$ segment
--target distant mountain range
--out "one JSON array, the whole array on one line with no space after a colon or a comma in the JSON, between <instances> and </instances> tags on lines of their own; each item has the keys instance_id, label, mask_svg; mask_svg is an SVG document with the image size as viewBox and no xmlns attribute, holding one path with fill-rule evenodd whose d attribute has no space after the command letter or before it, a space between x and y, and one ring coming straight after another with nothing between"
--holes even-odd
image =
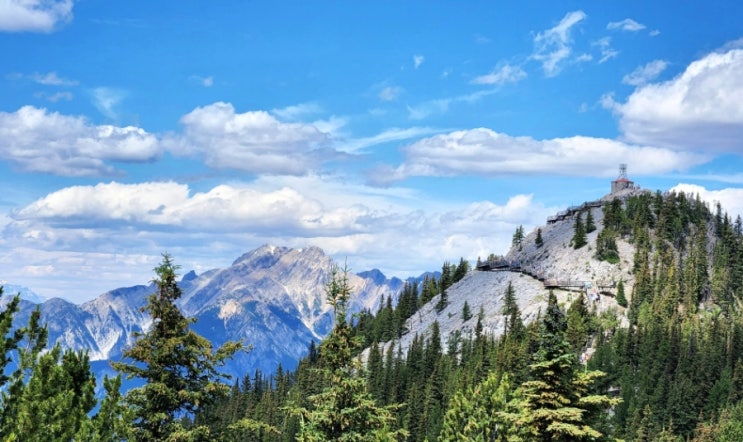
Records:
<instances>
[{"instance_id":1,"label":"distant mountain range","mask_svg":"<svg viewBox=\"0 0 743 442\"><path fill-rule=\"evenodd\" d=\"M266 373L273 373L280 363L284 369L292 369L306 352L311 341L319 342L332 328L332 310L325 300L325 284L334 265L333 260L317 247L298 249L266 245L243 255L226 268L210 270L200 275L191 272L184 274L179 284L183 293L178 305L186 315L198 318L193 328L218 346L228 340L239 340L252 347L251 351L238 354L225 368L225 372L238 375L251 374L258 369ZM146 298L155 291L154 285L140 285L109 291L90 301L77 305L58 298L49 299L40 303L43 319L48 325L50 343L60 342L63 347L88 350L95 372L109 372L108 361L120 359L124 348L133 342L133 333L146 331L152 322L149 315L139 310L146 304ZM366 308L376 311L381 300L388 296L396 298L404 283L400 278L387 279L378 269L348 276L352 290L351 313ZM21 310L16 319L17 326L24 324L37 304L22 296ZM14 286L6 285L4 299L17 292Z\"/></svg>"},{"instance_id":2,"label":"distant mountain range","mask_svg":"<svg viewBox=\"0 0 743 442\"><path fill-rule=\"evenodd\" d=\"M28 288L18 285L7 283L7 281L0 281L0 286L3 286L3 294L13 294L11 295L20 294L20 298L31 302L39 304L44 302L47 298L44 297L34 292Z\"/></svg>"}]
</instances>

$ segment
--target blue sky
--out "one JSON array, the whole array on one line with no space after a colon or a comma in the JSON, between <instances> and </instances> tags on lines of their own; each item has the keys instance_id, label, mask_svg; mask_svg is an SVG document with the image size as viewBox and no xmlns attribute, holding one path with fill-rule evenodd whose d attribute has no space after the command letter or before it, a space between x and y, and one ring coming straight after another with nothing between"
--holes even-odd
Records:
<instances>
[{"instance_id":1,"label":"blue sky","mask_svg":"<svg viewBox=\"0 0 743 442\"><path fill-rule=\"evenodd\" d=\"M627 163L630 177L643 188L696 192L709 202L720 201L734 217L743 210L743 7L735 2L539 1L209 2L0 0L0 253L0 280L28 287L45 296L85 301L109 289L148 282L162 252L170 252L185 271L227 266L241 254L265 243L298 247L317 245L356 271L378 268L389 276L408 276L439 268L442 262L506 252L518 224L530 231L562 207L605 196L621 162Z\"/></svg>"}]
</instances>

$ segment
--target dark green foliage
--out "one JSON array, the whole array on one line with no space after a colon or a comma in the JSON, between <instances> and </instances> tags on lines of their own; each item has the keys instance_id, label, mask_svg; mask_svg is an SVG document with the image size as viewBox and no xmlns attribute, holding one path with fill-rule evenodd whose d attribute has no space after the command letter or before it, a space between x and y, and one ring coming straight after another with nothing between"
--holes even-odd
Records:
<instances>
[{"instance_id":1,"label":"dark green foliage","mask_svg":"<svg viewBox=\"0 0 743 442\"><path fill-rule=\"evenodd\" d=\"M587 212L585 224L585 229L586 233L590 233L596 230L595 220L594 219L591 211L590 208Z\"/></svg>"},{"instance_id":2,"label":"dark green foliage","mask_svg":"<svg viewBox=\"0 0 743 442\"><path fill-rule=\"evenodd\" d=\"M467 321L472 318L472 314L471 309L468 302L466 300L463 306L461 317L462 316L462 321Z\"/></svg>"},{"instance_id":3,"label":"dark green foliage","mask_svg":"<svg viewBox=\"0 0 743 442\"><path fill-rule=\"evenodd\" d=\"M625 292L625 288L623 280L620 280L617 284L616 290L617 290L616 296L616 300L617 304L623 307L627 307L627 301Z\"/></svg>"},{"instance_id":4,"label":"dark green foliage","mask_svg":"<svg viewBox=\"0 0 743 442\"><path fill-rule=\"evenodd\" d=\"M459 282L460 280L464 278L469 271L470 270L470 266L468 261L464 260L464 258L460 258L460 261L455 270L453 274L453 283Z\"/></svg>"},{"instance_id":5,"label":"dark green foliage","mask_svg":"<svg viewBox=\"0 0 743 442\"><path fill-rule=\"evenodd\" d=\"M393 412L396 407L378 407L368 390L365 377L356 375L362 367L351 358L358 343L352 338L351 328L346 319L350 292L345 269L341 274L336 269L326 287L327 301L334 309L335 324L332 332L322 343L319 350L319 359L322 369L316 374L329 385L318 393L309 398L310 407L298 406L292 412L301 417L297 437L297 441L355 441L400 440L405 432L389 430L394 419Z\"/></svg>"},{"instance_id":6,"label":"dark green foliage","mask_svg":"<svg viewBox=\"0 0 743 442\"><path fill-rule=\"evenodd\" d=\"M124 351L124 357L130 361L113 363L114 367L131 378L139 378L146 381L146 385L129 391L124 399L134 414L132 439L141 441L162 440L175 437L188 438L208 438L208 429L205 425L186 429L179 417L192 415L203 407L211 405L228 393L229 387L220 381L224 378L217 369L242 346L231 341L214 351L210 342L190 329L193 319L184 317L174 302L182 295L176 281L177 266L173 263L169 255L165 254L162 262L155 270L157 291L150 296L144 310L151 315L153 323L149 331L139 337L131 347Z\"/></svg>"},{"instance_id":7,"label":"dark green foliage","mask_svg":"<svg viewBox=\"0 0 743 442\"><path fill-rule=\"evenodd\" d=\"M539 248L543 246L544 242L542 235L542 233L541 228L538 228L535 240L535 245Z\"/></svg>"},{"instance_id":8,"label":"dark green foliage","mask_svg":"<svg viewBox=\"0 0 743 442\"><path fill-rule=\"evenodd\" d=\"M515 292L510 281L509 282L505 292L503 302L502 313L505 317L504 330L504 335L513 334L520 337L524 328L519 308L516 302Z\"/></svg>"},{"instance_id":9,"label":"dark green foliage","mask_svg":"<svg viewBox=\"0 0 743 442\"><path fill-rule=\"evenodd\" d=\"M597 235L596 242L596 255L597 259L606 261L613 264L618 263L620 259L616 242L617 232L610 228L605 228Z\"/></svg>"},{"instance_id":10,"label":"dark green foliage","mask_svg":"<svg viewBox=\"0 0 743 442\"><path fill-rule=\"evenodd\" d=\"M3 347L2 366L4 374L8 362L13 360L18 366L9 376L2 376L3 391L0 406L0 434L2 440L17 441L47 441L96 440L96 429L88 415L97 402L94 397L95 381L91 372L87 352L63 351L58 344L46 351L48 331L40 322L41 314L38 307L33 311L27 325L13 330L13 320L19 305L19 297L15 296L6 305L0 316L0 328L3 334L0 338Z\"/></svg>"},{"instance_id":11,"label":"dark green foliage","mask_svg":"<svg viewBox=\"0 0 743 442\"><path fill-rule=\"evenodd\" d=\"M603 373L595 371L585 372L578 369L576 354L570 352L570 345L565 338L565 332L567 328L565 316L559 307L555 295L550 293L545 316L540 324L539 333L540 342L538 351L534 355L534 361L529 367L530 379L522 383L506 410L498 414L510 424L511 432L518 434L523 440L544 441L569 441L592 440L602 437L601 433L592 426L597 414L606 409L619 403L619 399L611 399L603 395L590 394L589 389Z\"/></svg>"},{"instance_id":12,"label":"dark green foliage","mask_svg":"<svg viewBox=\"0 0 743 442\"><path fill-rule=\"evenodd\" d=\"M571 244L575 250L581 248L587 244L586 230L584 224L582 220L582 214L578 213L576 217L574 228L574 234L571 240Z\"/></svg>"},{"instance_id":13,"label":"dark green foliage","mask_svg":"<svg viewBox=\"0 0 743 442\"><path fill-rule=\"evenodd\" d=\"M435 309L437 313L441 313L446 307L449 303L448 298L448 294L445 288L441 293L439 298L435 306Z\"/></svg>"},{"instance_id":14,"label":"dark green foliage","mask_svg":"<svg viewBox=\"0 0 743 442\"><path fill-rule=\"evenodd\" d=\"M522 246L525 235L523 225L519 225L516 230L512 238L512 247L517 248L519 249L517 250L522 250Z\"/></svg>"},{"instance_id":15,"label":"dark green foliage","mask_svg":"<svg viewBox=\"0 0 743 442\"><path fill-rule=\"evenodd\" d=\"M580 294L572 303L567 313L567 327L565 332L565 336L570 345L572 352L578 354L588 344L586 337L592 335L596 330L594 316L589 311L587 307L585 297Z\"/></svg>"}]
</instances>

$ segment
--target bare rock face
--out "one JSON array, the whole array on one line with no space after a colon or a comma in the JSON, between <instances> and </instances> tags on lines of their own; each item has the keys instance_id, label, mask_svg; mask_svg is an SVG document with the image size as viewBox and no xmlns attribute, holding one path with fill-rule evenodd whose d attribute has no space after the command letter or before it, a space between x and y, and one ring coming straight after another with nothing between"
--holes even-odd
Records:
<instances>
[{"instance_id":1,"label":"bare rock face","mask_svg":"<svg viewBox=\"0 0 743 442\"><path fill-rule=\"evenodd\" d=\"M296 249L266 245L243 255L226 268L211 270L199 275L189 271L179 283L183 293L178 305L186 315L198 318L193 328L217 346L229 340L241 341L252 347L251 351L238 354L224 370L229 373L243 375L259 369L265 373L271 373L281 364L284 369L293 369L298 361L306 352L311 341L319 342L332 328L332 310L326 302L325 286L336 263L319 248ZM123 349L135 339L134 334L149 329L152 319L141 310L148 296L156 291L154 285L115 289L79 306L57 298L40 304L44 321L48 323L50 344L57 342L66 348L87 350L92 361L119 360ZM353 274L348 275L352 292L351 313L365 308L375 309L386 295L396 297L403 285L403 280L386 278L377 271L370 271L364 277ZM24 324L36 304L24 301L16 324Z\"/></svg>"},{"instance_id":2,"label":"bare rock face","mask_svg":"<svg viewBox=\"0 0 743 442\"><path fill-rule=\"evenodd\" d=\"M435 306L439 300L438 296L419 310L406 324L408 331L398 342L387 343L387 349L389 345L401 346L404 354L415 336L428 336L434 321L438 322L443 345L446 349L452 338L473 336L481 308L483 313L483 332L497 337L504 331L503 300L508 284L512 284L524 323L532 322L545 306L549 290L542 279L550 278L591 284L588 293L599 293L599 302L589 301L589 307L602 311L613 309L622 321L626 311L615 302L616 287L599 288L599 284L624 283L627 296L631 293L635 278L631 273L634 251L634 246L621 239L616 240L621 262L613 264L595 259L595 241L603 225L603 212L601 207L588 207L582 213L584 223L588 209L592 213L597 229L587 235L587 245L576 251L570 244L574 231L575 215L539 227L543 241L541 248L536 245L537 227L523 239L521 247L512 247L502 259L530 269L532 273L540 272L539 278L528 272L504 270L498 271L472 271L447 290L449 304L442 312L436 312ZM584 296L585 288L571 287L558 287L553 289L559 300L565 307L579 296ZM473 317L466 321L461 317L465 301L469 306Z\"/></svg>"}]
</instances>

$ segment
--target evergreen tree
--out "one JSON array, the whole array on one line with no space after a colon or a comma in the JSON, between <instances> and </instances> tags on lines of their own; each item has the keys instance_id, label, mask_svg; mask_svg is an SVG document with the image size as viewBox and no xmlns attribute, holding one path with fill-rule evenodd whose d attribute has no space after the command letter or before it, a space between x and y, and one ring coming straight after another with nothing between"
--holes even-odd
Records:
<instances>
[{"instance_id":1,"label":"evergreen tree","mask_svg":"<svg viewBox=\"0 0 743 442\"><path fill-rule=\"evenodd\" d=\"M583 295L579 295L572 303L567 313L567 326L565 336L571 346L571 352L580 352L586 343L586 337L590 335L594 330L592 318L594 316L590 314Z\"/></svg>"},{"instance_id":2,"label":"evergreen tree","mask_svg":"<svg viewBox=\"0 0 743 442\"><path fill-rule=\"evenodd\" d=\"M543 240L541 228L538 228L537 231L536 239L535 240L535 244L538 248L542 247L544 242Z\"/></svg>"},{"instance_id":3,"label":"evergreen tree","mask_svg":"<svg viewBox=\"0 0 743 442\"><path fill-rule=\"evenodd\" d=\"M539 349L534 356L534 362L529 367L531 379L521 384L509 406L508 411L498 413L500 417L508 421L517 435L527 441L570 441L589 440L602 437L601 433L591 426L591 419L597 414L618 403L619 399L611 399L605 396L588 394L589 388L603 373L594 371L586 372L578 370L576 355L568 350L570 346L565 337L566 323L565 316L559 307L555 295L550 291L546 313L539 327Z\"/></svg>"},{"instance_id":4,"label":"evergreen tree","mask_svg":"<svg viewBox=\"0 0 743 442\"><path fill-rule=\"evenodd\" d=\"M523 225L519 225L516 230L512 238L512 247L518 248L518 250L522 250L522 246L525 235Z\"/></svg>"},{"instance_id":5,"label":"evergreen tree","mask_svg":"<svg viewBox=\"0 0 743 442\"><path fill-rule=\"evenodd\" d=\"M610 228L605 228L597 235L596 242L596 255L597 259L606 261L613 264L618 263L620 259L616 241L617 233Z\"/></svg>"},{"instance_id":6,"label":"evergreen tree","mask_svg":"<svg viewBox=\"0 0 743 442\"><path fill-rule=\"evenodd\" d=\"M575 223L574 228L574 234L571 240L571 243L574 249L579 249L587 244L586 232L581 213L578 213Z\"/></svg>"},{"instance_id":7,"label":"evergreen tree","mask_svg":"<svg viewBox=\"0 0 743 442\"><path fill-rule=\"evenodd\" d=\"M628 304L627 302L623 280L620 280L617 284L617 289L616 300L617 304L621 306L626 308Z\"/></svg>"},{"instance_id":8,"label":"evergreen tree","mask_svg":"<svg viewBox=\"0 0 743 442\"><path fill-rule=\"evenodd\" d=\"M127 440L131 437L128 423L130 419L128 408L123 404L123 397L120 392L121 382L121 376L111 377L105 376L103 382L104 388L106 393L101 403L100 409L93 419L93 428L90 440L94 442L109 442Z\"/></svg>"},{"instance_id":9,"label":"evergreen tree","mask_svg":"<svg viewBox=\"0 0 743 442\"><path fill-rule=\"evenodd\" d=\"M465 300L462 311L462 315L461 316L463 321L467 321L472 318L472 313L469 305L467 301Z\"/></svg>"},{"instance_id":10,"label":"evergreen tree","mask_svg":"<svg viewBox=\"0 0 743 442\"><path fill-rule=\"evenodd\" d=\"M502 311L501 313L505 316L504 331L504 335L512 334L520 337L524 327L523 324L520 311L517 303L516 302L515 291L510 281L509 282L504 295Z\"/></svg>"},{"instance_id":11,"label":"evergreen tree","mask_svg":"<svg viewBox=\"0 0 743 442\"><path fill-rule=\"evenodd\" d=\"M23 339L23 330L19 329L13 330L13 322L15 314L19 311L20 296L16 295L9 300L5 305L3 309L0 313L0 388L2 388L9 379L6 373L6 368L11 359L11 352L17 350L19 342ZM3 294L3 287L0 285L0 298Z\"/></svg>"},{"instance_id":12,"label":"evergreen tree","mask_svg":"<svg viewBox=\"0 0 743 442\"><path fill-rule=\"evenodd\" d=\"M310 407L293 406L292 413L301 417L297 441L304 442L344 441L396 441L405 436L404 432L394 431L390 428L395 420L393 413L397 406L378 407L368 389L365 376L359 374L363 370L358 360L352 357L359 343L352 337L350 325L347 320L347 308L350 297L350 289L347 278L347 270L339 271L335 268L326 287L327 300L334 309L335 324L331 334L320 344L319 355L321 368L317 375L328 385L321 392L310 397Z\"/></svg>"},{"instance_id":13,"label":"evergreen tree","mask_svg":"<svg viewBox=\"0 0 743 442\"><path fill-rule=\"evenodd\" d=\"M435 309L437 313L441 313L448 305L449 303L448 298L448 294L446 289L442 289L439 299L435 305Z\"/></svg>"},{"instance_id":14,"label":"evergreen tree","mask_svg":"<svg viewBox=\"0 0 743 442\"><path fill-rule=\"evenodd\" d=\"M90 369L87 353L68 350L63 352L58 343L46 352L48 330L40 323L41 313L38 306L32 313L27 326L21 328L4 337L6 351L15 350L17 367L10 376L8 386L2 393L2 405L0 416L0 434L5 441L62 441L87 439L91 426L88 414L93 408L96 402L94 395L95 381ZM1 323L12 324L12 317L17 310L17 304L12 300L5 309ZM19 346L18 336L22 338L23 346ZM6 353L4 357L7 362L10 356Z\"/></svg>"},{"instance_id":15,"label":"evergreen tree","mask_svg":"<svg viewBox=\"0 0 743 442\"><path fill-rule=\"evenodd\" d=\"M460 261L455 270L453 274L453 282L455 283L459 281L464 278L470 269L470 263L463 258L460 258Z\"/></svg>"},{"instance_id":16,"label":"evergreen tree","mask_svg":"<svg viewBox=\"0 0 743 442\"><path fill-rule=\"evenodd\" d=\"M499 413L504 411L512 395L510 378L505 374L500 380L496 371L491 371L486 378L476 386L465 391L459 391L452 399L448 410L444 418L442 429L439 440L443 442L471 441L478 442L507 441L508 423Z\"/></svg>"},{"instance_id":17,"label":"evergreen tree","mask_svg":"<svg viewBox=\"0 0 743 442\"><path fill-rule=\"evenodd\" d=\"M144 386L130 390L126 395L125 399L133 414L132 440L141 441L195 439L210 439L208 428L204 426L185 428L180 417L189 416L228 394L230 388L221 382L222 376L217 368L241 348L241 344L229 342L214 351L210 342L189 328L196 319L184 317L174 302L182 295L176 281L178 267L168 254L164 254L162 262L155 270L157 291L150 296L143 310L150 314L153 322L149 331L140 335L133 345L123 353L128 362L115 362L114 367L129 378L139 378L147 381Z\"/></svg>"},{"instance_id":18,"label":"evergreen tree","mask_svg":"<svg viewBox=\"0 0 743 442\"><path fill-rule=\"evenodd\" d=\"M587 212L585 224L585 229L586 233L590 233L596 230L596 227L594 219L592 213L593 212L589 209Z\"/></svg>"}]
</instances>

